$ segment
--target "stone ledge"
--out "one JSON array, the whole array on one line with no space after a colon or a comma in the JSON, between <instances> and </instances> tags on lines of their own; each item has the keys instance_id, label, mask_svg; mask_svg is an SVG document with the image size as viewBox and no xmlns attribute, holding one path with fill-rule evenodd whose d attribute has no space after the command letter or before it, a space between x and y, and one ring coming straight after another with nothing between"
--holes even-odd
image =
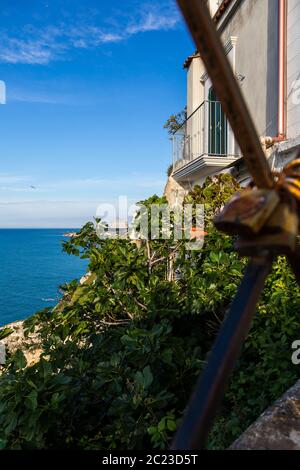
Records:
<instances>
[{"instance_id":1,"label":"stone ledge","mask_svg":"<svg viewBox=\"0 0 300 470\"><path fill-rule=\"evenodd\" d=\"M300 380L291 388L272 406L263 413L232 445L229 449L238 450L300 450Z\"/></svg>"}]
</instances>

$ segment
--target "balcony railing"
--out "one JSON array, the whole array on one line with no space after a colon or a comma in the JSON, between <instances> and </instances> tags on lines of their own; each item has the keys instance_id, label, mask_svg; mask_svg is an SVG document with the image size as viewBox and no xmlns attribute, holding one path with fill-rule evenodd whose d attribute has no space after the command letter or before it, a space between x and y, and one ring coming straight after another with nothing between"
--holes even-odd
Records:
<instances>
[{"instance_id":1,"label":"balcony railing","mask_svg":"<svg viewBox=\"0 0 300 470\"><path fill-rule=\"evenodd\" d=\"M229 143L229 139L231 134L230 128L226 117L219 101L204 101L187 119L184 123L173 135L173 166L175 171L195 159L202 156L225 156L234 154L232 147Z\"/></svg>"}]
</instances>

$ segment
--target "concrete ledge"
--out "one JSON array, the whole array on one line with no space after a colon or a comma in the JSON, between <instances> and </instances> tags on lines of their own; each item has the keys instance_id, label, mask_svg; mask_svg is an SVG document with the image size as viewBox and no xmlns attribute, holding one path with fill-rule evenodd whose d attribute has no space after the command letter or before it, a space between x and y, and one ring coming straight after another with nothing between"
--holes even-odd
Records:
<instances>
[{"instance_id":1,"label":"concrete ledge","mask_svg":"<svg viewBox=\"0 0 300 470\"><path fill-rule=\"evenodd\" d=\"M194 180L197 178L204 178L207 176L217 173L221 171L229 165L237 161L240 157L228 155L229 156L213 156L204 154L198 157L185 164L181 167L174 170L173 177L176 181L187 181L190 179Z\"/></svg>"},{"instance_id":2,"label":"concrete ledge","mask_svg":"<svg viewBox=\"0 0 300 470\"><path fill-rule=\"evenodd\" d=\"M278 144L278 149L279 153L286 153L295 151L299 149L300 147L300 136L297 137L293 139L289 139Z\"/></svg>"},{"instance_id":3,"label":"concrete ledge","mask_svg":"<svg viewBox=\"0 0 300 470\"><path fill-rule=\"evenodd\" d=\"M257 421L246 430L232 445L229 449L238 450L300 450L300 379L293 387L286 392L286 394L260 416Z\"/></svg>"}]
</instances>

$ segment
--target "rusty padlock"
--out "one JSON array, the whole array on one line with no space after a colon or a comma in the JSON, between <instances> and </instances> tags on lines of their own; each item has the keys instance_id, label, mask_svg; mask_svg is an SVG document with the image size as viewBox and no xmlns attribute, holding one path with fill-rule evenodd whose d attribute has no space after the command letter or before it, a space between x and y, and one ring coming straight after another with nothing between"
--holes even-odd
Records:
<instances>
[{"instance_id":1,"label":"rusty padlock","mask_svg":"<svg viewBox=\"0 0 300 470\"><path fill-rule=\"evenodd\" d=\"M224 208L220 214L216 216L214 223L215 223L216 228L228 234L245 236L249 237L257 235L280 203L280 198L278 194L275 190L257 189L252 189L248 188L235 195Z\"/></svg>"},{"instance_id":2,"label":"rusty padlock","mask_svg":"<svg viewBox=\"0 0 300 470\"><path fill-rule=\"evenodd\" d=\"M285 202L281 202L274 211L260 232L259 235L254 238L241 237L236 244L236 248L241 256L252 256L261 253L261 251L268 250L275 254L286 254L291 255L296 249L299 226L299 218L295 207L291 204Z\"/></svg>"}]
</instances>

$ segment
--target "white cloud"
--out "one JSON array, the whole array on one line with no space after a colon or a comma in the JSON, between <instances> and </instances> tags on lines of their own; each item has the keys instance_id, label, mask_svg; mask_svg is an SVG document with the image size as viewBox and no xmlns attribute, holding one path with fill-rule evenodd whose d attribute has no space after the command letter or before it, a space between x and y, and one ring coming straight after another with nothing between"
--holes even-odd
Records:
<instances>
[{"instance_id":1,"label":"white cloud","mask_svg":"<svg viewBox=\"0 0 300 470\"><path fill-rule=\"evenodd\" d=\"M14 185L14 184L27 181L30 177L25 175L17 175L9 173L0 173L0 185Z\"/></svg>"},{"instance_id":2,"label":"white cloud","mask_svg":"<svg viewBox=\"0 0 300 470\"><path fill-rule=\"evenodd\" d=\"M114 214L118 213L119 207L122 211L123 205L120 208L118 198L113 199L97 200L46 200L0 201L0 228L54 228L79 227L99 216L103 215L102 209L104 203L106 208L110 204L112 208L111 216L106 217L105 221L111 221ZM137 207L133 199L128 198L128 215L132 215L136 211Z\"/></svg>"},{"instance_id":3,"label":"white cloud","mask_svg":"<svg viewBox=\"0 0 300 470\"><path fill-rule=\"evenodd\" d=\"M28 193L33 191L32 184L32 177L27 175L22 175L7 173L0 173L0 194L5 193L3 194L16 193Z\"/></svg>"},{"instance_id":4,"label":"white cloud","mask_svg":"<svg viewBox=\"0 0 300 470\"><path fill-rule=\"evenodd\" d=\"M167 3L162 6L158 4L142 5L139 11L135 13L135 17L128 16L124 24L119 23L109 29L84 22L76 22L72 25L62 23L58 26L48 26L42 29L38 29L31 25L26 25L19 32L17 37L12 37L3 31L0 31L0 39L1 43L0 56L0 62L16 64L18 63L27 64L34 64L45 65L54 60L60 60L64 58L67 51L74 49L88 49L98 47L104 44L121 42L139 33L162 30L169 30L174 28L179 22L179 14L173 3Z\"/></svg>"},{"instance_id":5,"label":"white cloud","mask_svg":"<svg viewBox=\"0 0 300 470\"><path fill-rule=\"evenodd\" d=\"M118 188L113 190L116 194L120 193L125 194L129 194L136 189L136 190L145 189L151 189L154 191L162 190L165 183L161 176L129 175L128 176L111 178L81 178L67 179L45 182L37 185L36 193L69 193L67 194L75 193L79 191L87 191L99 192L99 194L107 193L111 194L112 188Z\"/></svg>"},{"instance_id":6,"label":"white cloud","mask_svg":"<svg viewBox=\"0 0 300 470\"><path fill-rule=\"evenodd\" d=\"M140 20L129 25L126 30L129 35L137 34L137 33L153 31L164 30L169 30L174 28L177 24L179 20L179 16L177 10L173 11L171 10L164 14L162 14L158 11L154 9L150 9L150 11L145 12Z\"/></svg>"},{"instance_id":7,"label":"white cloud","mask_svg":"<svg viewBox=\"0 0 300 470\"><path fill-rule=\"evenodd\" d=\"M7 99L8 102L34 103L51 104L72 104L76 101L76 97L64 94L59 95L55 94L52 95L33 91L21 90L17 90L19 89L13 90L9 89Z\"/></svg>"},{"instance_id":8,"label":"white cloud","mask_svg":"<svg viewBox=\"0 0 300 470\"><path fill-rule=\"evenodd\" d=\"M108 33L101 32L100 37L100 44L103 43L112 43L121 41L121 40L125 37L120 34L116 34L107 32Z\"/></svg>"},{"instance_id":9,"label":"white cloud","mask_svg":"<svg viewBox=\"0 0 300 470\"><path fill-rule=\"evenodd\" d=\"M114 178L78 178L44 182L40 182L23 176L4 175L0 176L0 227L10 228L17 227L78 227L95 217L100 204L112 204L116 207L119 196L126 196L130 206L140 200L144 199L155 192L161 194L165 181L154 175L145 176L136 173ZM36 189L31 188L32 183Z\"/></svg>"},{"instance_id":10,"label":"white cloud","mask_svg":"<svg viewBox=\"0 0 300 470\"><path fill-rule=\"evenodd\" d=\"M15 64L19 63L26 64L38 64L43 65L47 64L51 61L58 58L61 53L68 49L68 46L59 41L62 32L58 29L48 28L41 30L31 28L27 25L20 33L20 37L11 37L6 33L0 33L1 44L0 55L0 62L5 62Z\"/></svg>"},{"instance_id":11,"label":"white cloud","mask_svg":"<svg viewBox=\"0 0 300 470\"><path fill-rule=\"evenodd\" d=\"M121 194L131 194L138 192L142 189L162 192L165 182L160 175L146 175L135 173L121 177L97 178L72 178L57 180L40 182L33 178L28 176L4 174L0 174L0 195L12 193L31 193L36 199L42 195L47 195L51 196L51 194L70 195L80 192L85 193L87 198L89 194L109 195L113 193L117 196Z\"/></svg>"},{"instance_id":12,"label":"white cloud","mask_svg":"<svg viewBox=\"0 0 300 470\"><path fill-rule=\"evenodd\" d=\"M24 201L20 202L16 201L6 202L0 201L0 227L5 228L12 228L19 227L25 228L64 227L80 227L89 220L92 220L96 213L99 202L95 201L59 201L55 200L51 201L43 200L38 201Z\"/></svg>"}]
</instances>

